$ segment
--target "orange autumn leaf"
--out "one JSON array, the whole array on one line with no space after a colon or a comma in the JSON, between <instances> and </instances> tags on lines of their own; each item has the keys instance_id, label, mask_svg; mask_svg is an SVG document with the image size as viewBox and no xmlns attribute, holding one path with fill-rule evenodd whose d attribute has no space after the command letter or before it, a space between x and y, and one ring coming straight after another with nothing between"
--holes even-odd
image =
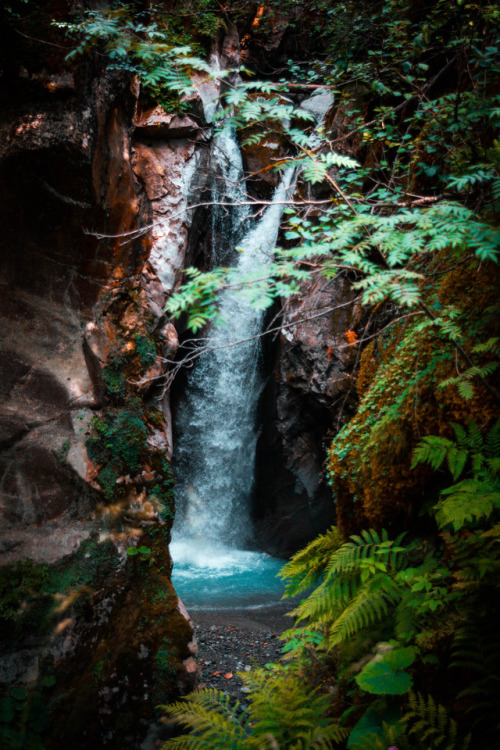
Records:
<instances>
[{"instance_id":1,"label":"orange autumn leaf","mask_svg":"<svg viewBox=\"0 0 500 750\"><path fill-rule=\"evenodd\" d=\"M254 28L258 26L263 15L265 6L264 5L260 5L257 10L257 12L252 22L252 27L255 27Z\"/></svg>"},{"instance_id":2,"label":"orange autumn leaf","mask_svg":"<svg viewBox=\"0 0 500 750\"><path fill-rule=\"evenodd\" d=\"M55 634L59 634L65 630L67 628L73 624L74 620L73 618L66 618L58 623L54 630Z\"/></svg>"}]
</instances>

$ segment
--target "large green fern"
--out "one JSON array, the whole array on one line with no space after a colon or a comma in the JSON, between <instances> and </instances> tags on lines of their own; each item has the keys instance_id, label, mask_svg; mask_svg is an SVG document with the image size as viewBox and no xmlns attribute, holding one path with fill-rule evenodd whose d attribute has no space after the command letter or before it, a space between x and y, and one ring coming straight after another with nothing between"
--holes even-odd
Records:
<instances>
[{"instance_id":1,"label":"large green fern","mask_svg":"<svg viewBox=\"0 0 500 750\"><path fill-rule=\"evenodd\" d=\"M200 750L205 747L214 750L237 750L245 748L253 750L329 750L339 747L349 733L327 715L331 700L329 695L320 692L307 684L302 677L282 668L277 668L271 671L255 670L249 674L240 675L249 690L249 708L244 712L238 703L231 705L229 697L221 691L205 689L191 694L185 699L169 706L163 707L167 713L186 733L181 736L166 741L162 747L180 750Z\"/></svg>"},{"instance_id":2,"label":"large green fern","mask_svg":"<svg viewBox=\"0 0 500 750\"><path fill-rule=\"evenodd\" d=\"M438 387L443 388L450 385L456 385L459 393L465 400L469 400L473 398L475 391L473 382L475 378L479 378L484 379L494 373L500 365L500 361L498 359L479 365L475 365L470 367L459 375L451 377L441 382ZM484 354L489 353L497 357L500 355L500 339L497 337L490 337L487 341L476 345L472 349L473 354ZM455 333L455 340L459 340L456 337L457 330L449 327L447 332L452 338Z\"/></svg>"},{"instance_id":3,"label":"large green fern","mask_svg":"<svg viewBox=\"0 0 500 750\"><path fill-rule=\"evenodd\" d=\"M331 553L329 561L325 564L323 559L323 580L317 587L292 613L296 619L295 628L285 633L284 638L299 634L302 629L319 633L322 637L322 647L327 650L348 642L359 633L372 631L386 623L400 641L408 643L418 630L420 621L429 616L441 606L439 598L443 593L443 586L449 573L433 555L423 555L417 543L403 544L403 534L392 541L385 530L380 533L373 530L365 530L348 541Z\"/></svg>"},{"instance_id":4,"label":"large green fern","mask_svg":"<svg viewBox=\"0 0 500 750\"><path fill-rule=\"evenodd\" d=\"M437 703L431 695L424 695L410 691L406 708L400 718L393 723L383 722L379 727L370 727L371 722L359 722L360 729L353 733L354 740L348 743L349 750L384 750L397 748L397 750L469 750L471 741L470 736L461 734L457 722L450 716L449 712L444 706ZM363 724L367 725L367 730L363 732Z\"/></svg>"},{"instance_id":5,"label":"large green fern","mask_svg":"<svg viewBox=\"0 0 500 750\"><path fill-rule=\"evenodd\" d=\"M241 747L245 746L245 742L248 738L248 715L244 714L237 719L239 704L231 705L229 696L221 691L207 688L191 694L184 700L162 707L171 718L175 720L176 724L188 733L179 737L167 740L163 747L181 750L197 750L203 748L211 748L211 750L237 750Z\"/></svg>"},{"instance_id":6,"label":"large green fern","mask_svg":"<svg viewBox=\"0 0 500 750\"><path fill-rule=\"evenodd\" d=\"M409 709L401 720L406 724L406 731L408 738L417 740L414 747L429 750L467 750L470 746L470 736L461 739L456 721L451 718L445 707L436 703L432 696L426 696L410 693L409 698Z\"/></svg>"},{"instance_id":7,"label":"large green fern","mask_svg":"<svg viewBox=\"0 0 500 750\"><path fill-rule=\"evenodd\" d=\"M280 576L286 580L286 596L291 597L303 592L318 583L323 574L332 554L342 545L342 539L336 527L332 526L324 535L320 535L303 549L296 553L286 565L280 570Z\"/></svg>"},{"instance_id":8,"label":"large green fern","mask_svg":"<svg viewBox=\"0 0 500 750\"><path fill-rule=\"evenodd\" d=\"M466 429L459 425L452 424L455 435L455 441L437 436L427 436L419 443L413 454L413 466L420 462L428 463L436 470L446 461L455 483L450 487L442 491L440 500L436 506L436 519L441 529L451 524L456 532L473 522L488 520L495 511L500 510L500 419L498 419L487 435L483 437L480 428L470 420ZM468 463L472 476L458 481Z\"/></svg>"}]
</instances>

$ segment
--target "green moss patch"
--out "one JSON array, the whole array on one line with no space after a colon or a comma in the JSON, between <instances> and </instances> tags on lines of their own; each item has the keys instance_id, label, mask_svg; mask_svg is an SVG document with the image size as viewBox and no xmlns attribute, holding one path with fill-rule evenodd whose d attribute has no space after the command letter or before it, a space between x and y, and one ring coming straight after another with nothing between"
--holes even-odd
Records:
<instances>
[{"instance_id":1,"label":"green moss patch","mask_svg":"<svg viewBox=\"0 0 500 750\"><path fill-rule=\"evenodd\" d=\"M94 417L91 421L93 433L86 442L87 451L90 459L96 464L100 466L98 473L98 480L107 498L111 498L117 493L116 480L121 476L129 474L134 475L139 471L141 457L146 449L147 426L139 415L139 410L124 409L101 417Z\"/></svg>"}]
</instances>

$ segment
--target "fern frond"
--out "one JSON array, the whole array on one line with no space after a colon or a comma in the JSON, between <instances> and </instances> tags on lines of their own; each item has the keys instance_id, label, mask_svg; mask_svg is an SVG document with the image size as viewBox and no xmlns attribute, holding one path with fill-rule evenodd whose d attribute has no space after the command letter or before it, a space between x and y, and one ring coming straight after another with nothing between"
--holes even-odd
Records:
<instances>
[{"instance_id":1,"label":"fern frond","mask_svg":"<svg viewBox=\"0 0 500 750\"><path fill-rule=\"evenodd\" d=\"M257 748L261 747L260 738L274 737L280 748L299 748L303 750L322 748L329 750L345 739L347 732L327 716L331 697L313 689L301 676L279 671L271 675L263 670L256 671L240 675L246 686L251 689L250 697L251 703L249 711L251 715L251 746Z\"/></svg>"},{"instance_id":2,"label":"fern frond","mask_svg":"<svg viewBox=\"0 0 500 750\"><path fill-rule=\"evenodd\" d=\"M487 458L494 458L500 456L500 417L495 423L485 438L484 443L484 453Z\"/></svg>"},{"instance_id":3,"label":"fern frond","mask_svg":"<svg viewBox=\"0 0 500 750\"><path fill-rule=\"evenodd\" d=\"M285 592L285 597L291 597L306 590L318 582L325 569L332 554L341 546L342 538L334 526L323 535L319 536L303 549L296 553L281 570L279 575L287 581Z\"/></svg>"},{"instance_id":4,"label":"fern frond","mask_svg":"<svg viewBox=\"0 0 500 750\"><path fill-rule=\"evenodd\" d=\"M236 750L244 745L245 738L248 736L243 725L243 717L236 718L240 707L238 701L234 706L230 706L230 697L221 691L209 688L192 693L185 699L161 708L181 727L190 733L180 737L167 740L162 747L166 749L170 748L180 750L199 750L207 748L214 750Z\"/></svg>"},{"instance_id":5,"label":"fern frond","mask_svg":"<svg viewBox=\"0 0 500 750\"><path fill-rule=\"evenodd\" d=\"M409 693L409 709L402 719L403 723L407 725L408 737L417 736L420 745L430 750L467 750L470 745L470 737L459 738L457 724L448 714L444 706L437 704L430 695L426 697L421 694Z\"/></svg>"},{"instance_id":6,"label":"fern frond","mask_svg":"<svg viewBox=\"0 0 500 750\"><path fill-rule=\"evenodd\" d=\"M452 426L457 437L458 446L452 441L446 438L435 436L425 436L413 451L412 464L412 469L419 463L428 463L435 470L441 467L445 460L452 475L455 480L459 478L466 464L469 453L470 437L465 431L463 427L453 423Z\"/></svg>"},{"instance_id":7,"label":"fern frond","mask_svg":"<svg viewBox=\"0 0 500 750\"><path fill-rule=\"evenodd\" d=\"M381 574L372 578L361 588L353 599L331 626L328 636L328 642L330 647L340 644L364 628L369 628L382 621L387 615L390 609L398 603L401 597L401 592L396 582L388 576Z\"/></svg>"},{"instance_id":8,"label":"fern frond","mask_svg":"<svg viewBox=\"0 0 500 750\"><path fill-rule=\"evenodd\" d=\"M467 422L468 438L468 445L471 451L476 453L480 452L483 446L483 436L480 427L473 420L469 419Z\"/></svg>"},{"instance_id":9,"label":"fern frond","mask_svg":"<svg viewBox=\"0 0 500 750\"><path fill-rule=\"evenodd\" d=\"M431 435L423 438L413 451L411 468L413 468L419 463L428 463L435 470L439 469L445 460L450 449L455 447L453 442L446 438Z\"/></svg>"},{"instance_id":10,"label":"fern frond","mask_svg":"<svg viewBox=\"0 0 500 750\"><path fill-rule=\"evenodd\" d=\"M441 493L441 499L436 506L436 520L441 528L451 523L455 531L459 531L468 523L490 517L493 511L500 508L500 486L498 482L493 482L487 477L483 480L473 478L464 480Z\"/></svg>"},{"instance_id":11,"label":"fern frond","mask_svg":"<svg viewBox=\"0 0 500 750\"><path fill-rule=\"evenodd\" d=\"M490 352L496 355L500 355L500 337L490 337L486 342L482 342L476 345L472 348L472 352L477 354L488 353Z\"/></svg>"},{"instance_id":12,"label":"fern frond","mask_svg":"<svg viewBox=\"0 0 500 750\"><path fill-rule=\"evenodd\" d=\"M374 530L363 530L360 535L351 536L349 541L342 545L333 556L327 567L328 573L330 575L355 571L361 572L364 561L382 562L395 568L400 564L405 549L400 546L404 535L400 535L393 541L388 538L387 530L383 530L380 534Z\"/></svg>"},{"instance_id":13,"label":"fern frond","mask_svg":"<svg viewBox=\"0 0 500 750\"><path fill-rule=\"evenodd\" d=\"M403 597L395 610L394 617L394 633L397 640L406 643L418 632L418 617L414 606L408 603L406 597Z\"/></svg>"},{"instance_id":14,"label":"fern frond","mask_svg":"<svg viewBox=\"0 0 500 750\"><path fill-rule=\"evenodd\" d=\"M291 613L296 617L298 622L307 620L316 625L320 625L324 622L330 622L347 604L351 600L354 593L358 589L357 577L353 575L352 577L343 576L342 578L330 576L319 586Z\"/></svg>"},{"instance_id":15,"label":"fern frond","mask_svg":"<svg viewBox=\"0 0 500 750\"><path fill-rule=\"evenodd\" d=\"M462 379L458 379L457 385L458 391L460 395L465 401L469 401L473 399L475 392L474 386L470 380Z\"/></svg>"}]
</instances>

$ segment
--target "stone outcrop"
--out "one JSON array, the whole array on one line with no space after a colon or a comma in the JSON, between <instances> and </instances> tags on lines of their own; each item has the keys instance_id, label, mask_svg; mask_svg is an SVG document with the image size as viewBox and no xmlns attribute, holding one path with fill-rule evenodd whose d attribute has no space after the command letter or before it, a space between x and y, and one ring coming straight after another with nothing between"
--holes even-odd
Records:
<instances>
[{"instance_id":1,"label":"stone outcrop","mask_svg":"<svg viewBox=\"0 0 500 750\"><path fill-rule=\"evenodd\" d=\"M154 717L154 706L192 688L196 680L191 626L180 609L170 579L169 535L173 516L172 481L167 457L171 449L170 426L164 419L161 357L175 355L177 336L161 311L165 294L150 254L154 196L133 173L132 143L138 86L128 75L101 70L96 60L68 70L59 48L24 40L4 28L1 41L5 62L0 80L2 111L0 118L0 210L3 230L0 240L0 385L0 692L14 711L0 732L27 734L23 741L34 742L43 736L46 747L92 748L135 744L144 737ZM173 125L175 138L191 132L184 121ZM38 31L57 44L61 42L50 29ZM179 190L174 174L165 190ZM185 224L178 229L180 243L185 240ZM47 706L57 704L57 722ZM184 164L190 145L176 163ZM143 549L131 556L126 549ZM148 153L159 147L158 137Z\"/></svg>"},{"instance_id":2,"label":"stone outcrop","mask_svg":"<svg viewBox=\"0 0 500 750\"><path fill-rule=\"evenodd\" d=\"M303 285L301 297L290 298L284 305L280 338L275 356L275 367L264 394L261 435L258 443L255 500L256 535L263 546L275 554L285 557L293 553L335 521L331 491L324 480L322 470L326 455L323 443L332 429L339 429L351 414L355 393L352 371L357 355L357 347L349 345L345 335L347 331L356 331L361 321L361 309L347 279L342 277L330 281L312 278Z\"/></svg>"},{"instance_id":3,"label":"stone outcrop","mask_svg":"<svg viewBox=\"0 0 500 750\"><path fill-rule=\"evenodd\" d=\"M185 264L188 241L188 231L193 221L195 210L188 207L198 204L207 186L208 166L208 150L196 146L195 142L186 138L178 139L157 139L144 142L142 129L137 129L134 145L134 167L136 175L143 184L152 208L152 247L150 257L150 263L161 285L163 296L163 303L179 281Z\"/></svg>"}]
</instances>

